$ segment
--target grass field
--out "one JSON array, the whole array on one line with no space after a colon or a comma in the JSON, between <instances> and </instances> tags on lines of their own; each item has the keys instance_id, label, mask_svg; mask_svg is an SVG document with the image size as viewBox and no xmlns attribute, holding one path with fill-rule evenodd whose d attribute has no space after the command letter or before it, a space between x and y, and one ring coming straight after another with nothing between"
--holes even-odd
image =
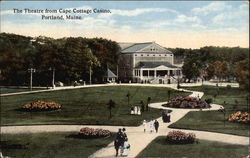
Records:
<instances>
[{"instance_id":1,"label":"grass field","mask_svg":"<svg viewBox=\"0 0 250 158\"><path fill-rule=\"evenodd\" d=\"M15 93L19 92L23 92L30 91L30 89L28 88L9 88L1 87L0 90L0 94ZM44 90L44 88L34 88L32 89L33 91L38 90Z\"/></svg>"},{"instance_id":2,"label":"grass field","mask_svg":"<svg viewBox=\"0 0 250 158\"><path fill-rule=\"evenodd\" d=\"M178 121L170 126L172 128L179 128L190 129L210 131L218 132L223 133L233 134L237 135L248 136L249 125L236 123L225 121L225 127L224 124L224 115L222 112L216 111L210 111L202 112L198 111L196 112L190 112ZM220 87L218 91L218 87L208 86L202 86L200 87L190 87L185 89L188 89L197 91L201 91L205 93L202 99L211 98L212 98L214 103L219 104L224 106L226 110L226 117L227 119L228 115L240 110L243 111L247 111L247 104L246 95L248 94L247 91L242 90L238 88L228 88L224 87L224 88ZM218 94L215 98L214 94ZM219 90L219 94L218 93Z\"/></svg>"},{"instance_id":3,"label":"grass field","mask_svg":"<svg viewBox=\"0 0 250 158\"><path fill-rule=\"evenodd\" d=\"M91 124L114 125L122 125L133 126L141 124L142 120L147 120L161 116L161 111L157 109L150 109L150 112L145 112L140 116L130 115L130 107L127 102L128 98L126 96L129 91L130 95L130 104L140 106L140 102L142 99L146 105L148 96L152 98L151 102L166 101L168 97L167 88L149 87L120 86L119 86L108 87L88 88L69 90L64 90L22 95L1 97L1 125L42 124ZM50 101L54 101L59 103L62 105L62 109L57 111L37 112L24 112L19 110L23 104L32 102L37 100ZM113 118L109 119L109 111L107 107L107 104L110 99L114 100L116 104L115 108L111 109ZM187 95L190 94L171 90L171 96L182 95Z\"/></svg>"},{"instance_id":4,"label":"grass field","mask_svg":"<svg viewBox=\"0 0 250 158\"><path fill-rule=\"evenodd\" d=\"M242 158L247 156L248 154L248 146L238 145L234 145L216 142L201 140L200 139L198 144L174 145L170 145L165 142L166 137L162 136L158 137L149 144L136 158Z\"/></svg>"},{"instance_id":5,"label":"grass field","mask_svg":"<svg viewBox=\"0 0 250 158\"><path fill-rule=\"evenodd\" d=\"M69 132L65 133L49 133L27 134L1 134L1 150L4 156L8 156L12 158L16 157L19 158L78 158L83 157L81 158L86 158L99 149L104 147L108 145L108 144L114 140L114 136L108 137L107 138L89 139L69 138L68 136L76 133Z\"/></svg>"}]
</instances>

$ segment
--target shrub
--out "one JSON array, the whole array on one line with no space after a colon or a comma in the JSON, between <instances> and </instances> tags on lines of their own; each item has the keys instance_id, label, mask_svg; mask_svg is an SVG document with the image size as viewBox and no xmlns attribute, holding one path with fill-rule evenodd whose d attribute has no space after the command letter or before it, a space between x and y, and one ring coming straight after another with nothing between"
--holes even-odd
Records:
<instances>
[{"instance_id":1,"label":"shrub","mask_svg":"<svg viewBox=\"0 0 250 158\"><path fill-rule=\"evenodd\" d=\"M111 132L108 130L101 129L97 129L85 127L85 128L80 129L80 131L78 135L82 138L95 138L106 137L111 135Z\"/></svg>"},{"instance_id":2,"label":"shrub","mask_svg":"<svg viewBox=\"0 0 250 158\"><path fill-rule=\"evenodd\" d=\"M196 138L195 134L191 133L187 133L180 131L170 131L167 136L166 139L167 143L172 144L191 144L195 142L195 138Z\"/></svg>"},{"instance_id":3,"label":"shrub","mask_svg":"<svg viewBox=\"0 0 250 158\"><path fill-rule=\"evenodd\" d=\"M211 104L213 101L213 99L211 98L207 98L209 99L205 99L205 100L207 104Z\"/></svg>"},{"instance_id":4,"label":"shrub","mask_svg":"<svg viewBox=\"0 0 250 158\"><path fill-rule=\"evenodd\" d=\"M37 102L33 102L31 103L25 104L22 106L22 110L29 111L47 111L61 109L62 106L59 104L55 102L51 102L39 101L35 101Z\"/></svg>"},{"instance_id":5,"label":"shrub","mask_svg":"<svg viewBox=\"0 0 250 158\"><path fill-rule=\"evenodd\" d=\"M249 113L245 112L238 111L234 113L229 115L228 117L228 121L236 122L243 123L250 123L249 117Z\"/></svg>"},{"instance_id":6,"label":"shrub","mask_svg":"<svg viewBox=\"0 0 250 158\"><path fill-rule=\"evenodd\" d=\"M168 101L168 103L163 105L163 106L177 108L208 108L209 106L209 105L206 101L202 100L199 98L189 96L181 97L183 96L178 96L174 98L172 98L172 99Z\"/></svg>"},{"instance_id":7,"label":"shrub","mask_svg":"<svg viewBox=\"0 0 250 158\"><path fill-rule=\"evenodd\" d=\"M227 85L227 87L226 85L227 89L231 89L231 85Z\"/></svg>"}]
</instances>

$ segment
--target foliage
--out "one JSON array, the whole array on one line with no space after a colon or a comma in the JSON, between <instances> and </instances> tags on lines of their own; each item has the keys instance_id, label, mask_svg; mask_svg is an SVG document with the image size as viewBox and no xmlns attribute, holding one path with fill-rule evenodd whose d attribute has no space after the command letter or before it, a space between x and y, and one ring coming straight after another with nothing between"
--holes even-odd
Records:
<instances>
[{"instance_id":1,"label":"foliage","mask_svg":"<svg viewBox=\"0 0 250 158\"><path fill-rule=\"evenodd\" d=\"M181 131L177 131L173 130L175 131L170 131L167 136L166 139L167 143L172 144L191 144L195 142L195 138L196 138L195 134L191 133L186 133Z\"/></svg>"},{"instance_id":2,"label":"foliage","mask_svg":"<svg viewBox=\"0 0 250 158\"><path fill-rule=\"evenodd\" d=\"M97 129L85 127L85 128L80 129L79 136L83 138L95 138L106 137L111 135L111 132L109 130Z\"/></svg>"},{"instance_id":3,"label":"foliage","mask_svg":"<svg viewBox=\"0 0 250 158\"><path fill-rule=\"evenodd\" d=\"M249 63L248 59L246 59L241 61L240 61L236 63L236 70L235 70L236 72L237 80L242 88L247 89L245 90L249 90Z\"/></svg>"},{"instance_id":4,"label":"foliage","mask_svg":"<svg viewBox=\"0 0 250 158\"><path fill-rule=\"evenodd\" d=\"M233 48L226 47L222 47L206 46L208 47L203 47L199 49L184 49L182 48L170 49L174 54L176 60L180 60L181 57L183 61L184 59L183 72L184 76L187 80L188 82L191 80L195 80L198 78L196 77L201 77L206 80L208 80L215 77L216 76L220 78L220 79L231 80L235 77L239 78L238 77L240 76L235 74L236 66L235 66L237 62L244 60L248 60L249 58L249 48L231 47Z\"/></svg>"},{"instance_id":5,"label":"foliage","mask_svg":"<svg viewBox=\"0 0 250 158\"><path fill-rule=\"evenodd\" d=\"M250 123L249 117L249 113L245 112L238 111L234 113L229 115L228 118L229 121L243 123Z\"/></svg>"},{"instance_id":6,"label":"foliage","mask_svg":"<svg viewBox=\"0 0 250 158\"><path fill-rule=\"evenodd\" d=\"M27 111L48 111L61 109L62 106L59 104L55 102L51 102L39 101L38 99L38 101L27 104L25 104L22 106L22 110Z\"/></svg>"},{"instance_id":7,"label":"foliage","mask_svg":"<svg viewBox=\"0 0 250 158\"><path fill-rule=\"evenodd\" d=\"M175 97L168 101L168 103L163 105L163 106L175 108L208 108L209 106L209 104L207 102L195 97L188 96L182 97L180 96L176 96L178 97Z\"/></svg>"},{"instance_id":8,"label":"foliage","mask_svg":"<svg viewBox=\"0 0 250 158\"><path fill-rule=\"evenodd\" d=\"M111 69L116 67L120 49L119 45L116 42L100 38L94 38L90 39L81 37L72 38L74 37L55 39L42 36L34 38L17 35L14 34L0 33L0 61L1 77L0 82L4 85L28 85L29 81L29 74L27 70L32 67L37 69L37 72L33 75L34 79L33 81L34 85L51 86L52 72L48 70L54 67L56 71L55 76L56 81L60 81L69 84L74 81L83 80L88 81L88 77L91 71L93 77L93 81L101 82L105 71L104 67L108 62Z\"/></svg>"}]
</instances>

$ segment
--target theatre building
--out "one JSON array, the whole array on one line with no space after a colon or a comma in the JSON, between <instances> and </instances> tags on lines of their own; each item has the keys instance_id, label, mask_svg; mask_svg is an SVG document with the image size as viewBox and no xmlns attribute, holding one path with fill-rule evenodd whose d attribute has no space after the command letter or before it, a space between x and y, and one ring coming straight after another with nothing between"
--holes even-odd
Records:
<instances>
[{"instance_id":1,"label":"theatre building","mask_svg":"<svg viewBox=\"0 0 250 158\"><path fill-rule=\"evenodd\" d=\"M154 42L149 42L147 43L120 43L121 48L121 52L119 60L119 78L123 81L127 82L132 81L130 82L145 83L157 83L164 84L177 83L178 79L182 78L182 74L181 65L174 65L174 54L170 51L165 48Z\"/></svg>"}]
</instances>

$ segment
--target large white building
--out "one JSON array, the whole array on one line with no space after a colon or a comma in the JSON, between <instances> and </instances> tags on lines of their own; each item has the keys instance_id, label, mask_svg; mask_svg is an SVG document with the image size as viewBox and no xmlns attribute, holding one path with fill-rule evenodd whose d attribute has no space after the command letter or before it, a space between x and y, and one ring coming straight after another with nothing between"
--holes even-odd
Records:
<instances>
[{"instance_id":1,"label":"large white building","mask_svg":"<svg viewBox=\"0 0 250 158\"><path fill-rule=\"evenodd\" d=\"M149 42L147 43L136 43L132 44L124 43L120 43L121 49L122 47L121 54L119 60L119 78L125 81L129 81L143 83L161 83L165 84L176 83L178 79L182 77L181 65L174 65L174 54L170 51L165 48L154 42Z\"/></svg>"}]
</instances>

